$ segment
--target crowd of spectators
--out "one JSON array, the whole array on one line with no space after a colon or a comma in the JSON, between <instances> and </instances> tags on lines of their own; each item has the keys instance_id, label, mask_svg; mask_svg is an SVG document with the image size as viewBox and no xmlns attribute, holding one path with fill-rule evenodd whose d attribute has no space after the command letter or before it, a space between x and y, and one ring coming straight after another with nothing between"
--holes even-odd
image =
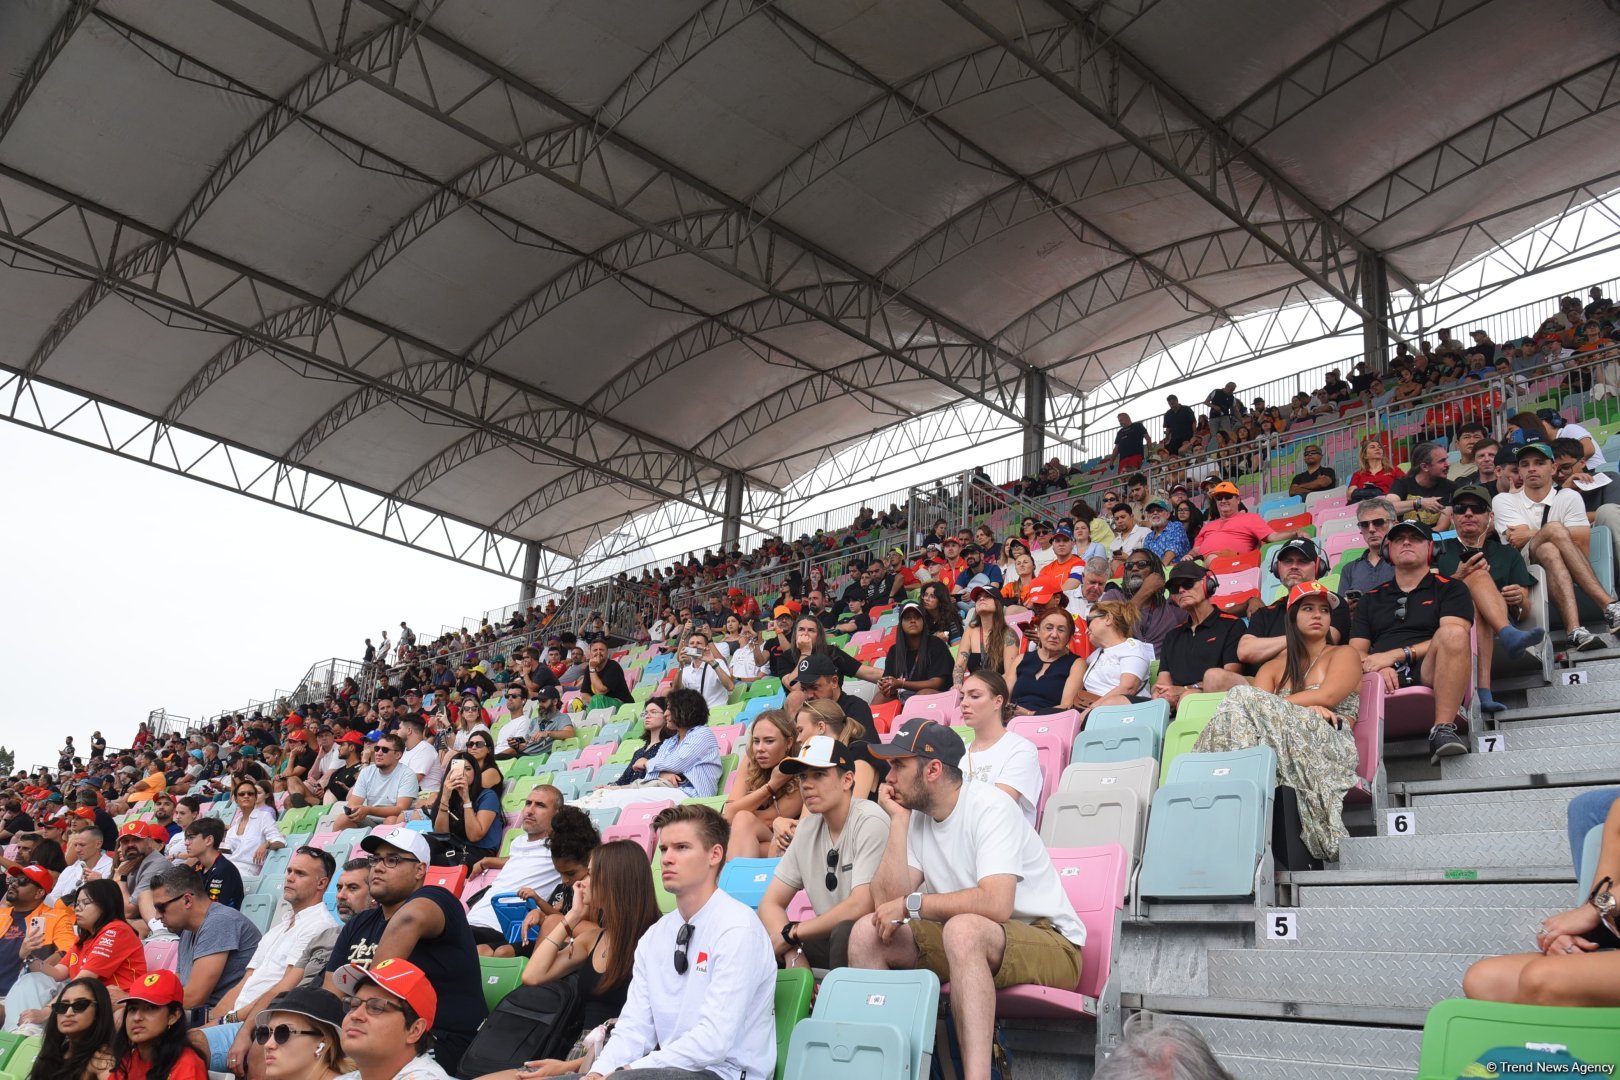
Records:
<instances>
[{"instance_id":1,"label":"crowd of spectators","mask_svg":"<svg viewBox=\"0 0 1620 1080\"><path fill-rule=\"evenodd\" d=\"M1335 569L1311 535L1266 524L1223 470L1151 489L1147 458L1190 457L1246 430L1274 431L1412 386L1440 389L1495 377L1559 377L1587 392L1620 381L1577 357L1606 345L1615 312L1594 288L1590 305L1568 301L1532 340L1499 346L1482 333L1399 351L1387 372L1330 372L1323 388L1284 409L1240 403L1231 385L1209 395L1203 417L1171 397L1161 443L1122 413L1112 483L1005 536L936 520L918 541L866 554L862 538L906 529L903 511L861 512L848 531L700 557L623 582L634 632L613 612L579 614L566 598L427 642L406 624L366 650L363 673L321 697L172 732L141 726L128 750L112 751L98 730L83 755L69 737L54 768L17 773L0 790L7 904L0 908L0 1025L44 1035L38 1077L202 1078L207 1071L303 1080L559 1076L675 1078L770 1076L777 1052L770 1008L780 967L930 968L945 982L966 1077L987 1078L995 1054L995 990L1025 983L1073 989L1086 935L1035 828L1043 781L1035 746L1007 727L1014 716L1224 693L1196 750L1270 745L1298 802L1302 843L1318 861L1337 857L1363 674L1433 689L1432 761L1468 751L1455 720L1470 693L1491 710L1490 658L1535 648L1542 632L1524 627L1539 565L1573 651L1595 644L1576 607L1583 596L1620 632L1620 602L1601 587L1588 558L1593 524L1620 525L1592 433L1558 415L1440 412L1439 429L1403 454L1378 435L1361 444L1358 469L1344 481L1307 445L1291 494L1346 490L1367 550ZM1618 790L1578 810L1608 828L1591 903L1546 921L1536 952L1484 962L1468 974L1468 993L1510 1000L1613 1005L1614 878L1620 877ZM505 766L575 737L579 710L637 702L614 650L632 637L678 657L667 690L639 703L644 730L620 777L570 804L550 783L531 788L504 846ZM485 1006L478 957L524 956L522 986L556 1007L537 1056L501 1057L507 1029ZM780 679L783 704L756 717L729 788L709 715L746 682ZM637 842L603 842L587 810L659 800L686 801L657 814L658 886ZM1281 598L1223 610L1214 565L1269 546ZM346 863L309 844L287 853L277 808L321 807L330 830L369 829ZM872 706L955 687L972 746L951 727L914 717L881 741ZM780 857L757 911L717 888L727 858ZM873 609L895 607L893 639L856 657L829 638L874 632ZM452 863L494 879L466 905L427 874ZM240 910L268 873L282 908L267 931ZM1021 484L1023 497L1065 490L1069 471L1056 464ZM512 893L530 908L516 936L507 932L495 899ZM1196 1057L1201 1051L1171 1024L1146 1043ZM832 551L847 555L836 588L810 559ZM773 589L746 591L734 583L774 566ZM149 945L173 941L173 963L148 969ZM788 916L801 889L811 913Z\"/></svg>"}]
</instances>

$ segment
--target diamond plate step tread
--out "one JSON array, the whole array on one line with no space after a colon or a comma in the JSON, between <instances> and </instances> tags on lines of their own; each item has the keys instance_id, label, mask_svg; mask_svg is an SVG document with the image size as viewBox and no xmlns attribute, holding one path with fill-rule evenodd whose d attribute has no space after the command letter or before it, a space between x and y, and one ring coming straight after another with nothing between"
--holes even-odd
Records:
<instances>
[{"instance_id":1,"label":"diamond plate step tread","mask_svg":"<svg viewBox=\"0 0 1620 1080\"><path fill-rule=\"evenodd\" d=\"M1301 1001L1327 1004L1374 1005L1426 1009L1444 998L1460 996L1462 977L1469 964L1487 954L1468 955L1445 953L1355 952L1250 949L1246 950L1212 950L1208 956L1209 995L1269 1001Z\"/></svg>"},{"instance_id":2,"label":"diamond plate step tread","mask_svg":"<svg viewBox=\"0 0 1620 1080\"><path fill-rule=\"evenodd\" d=\"M1178 1014L1179 1018L1197 1030L1224 1060L1227 1056L1286 1062L1295 1064L1330 1064L1378 1069L1397 1069L1408 1075L1415 1070L1421 1046L1421 1031L1414 1029L1296 1022Z\"/></svg>"},{"instance_id":3,"label":"diamond plate step tread","mask_svg":"<svg viewBox=\"0 0 1620 1080\"><path fill-rule=\"evenodd\" d=\"M1620 736L1620 722L1584 723L1561 723L1541 721L1534 721L1508 727L1499 732L1510 752L1525 750L1613 744Z\"/></svg>"},{"instance_id":4,"label":"diamond plate step tread","mask_svg":"<svg viewBox=\"0 0 1620 1080\"><path fill-rule=\"evenodd\" d=\"M1411 1068L1388 1069L1365 1066L1311 1063L1307 1073L1302 1072L1300 1064L1267 1058L1253 1058L1224 1054L1218 1056L1222 1064L1236 1080L1299 1080L1303 1075L1313 1080L1409 1080L1418 1060L1414 1054Z\"/></svg>"},{"instance_id":5,"label":"diamond plate step tread","mask_svg":"<svg viewBox=\"0 0 1620 1080\"><path fill-rule=\"evenodd\" d=\"M1530 688L1526 693L1527 702L1531 708L1558 705L1609 704L1615 700L1615 688L1599 680L1582 685L1560 685Z\"/></svg>"},{"instance_id":6,"label":"diamond plate step tread","mask_svg":"<svg viewBox=\"0 0 1620 1080\"><path fill-rule=\"evenodd\" d=\"M1526 791L1566 790L1572 792L1596 786L1609 787L1620 783L1620 768L1611 765L1563 771L1510 773L1498 776L1431 778L1389 778L1389 792L1394 804L1434 795L1464 795L1475 798L1483 794L1499 794L1507 798Z\"/></svg>"},{"instance_id":7,"label":"diamond plate step tread","mask_svg":"<svg viewBox=\"0 0 1620 1080\"><path fill-rule=\"evenodd\" d=\"M1565 828L1568 799L1505 800L1499 796L1483 801L1477 795L1473 801L1437 805L1427 803L1410 807L1412 832L1404 838L1412 838L1428 834L1474 834L1504 831L1555 831ZM1387 815L1381 814L1374 818L1379 834L1403 838L1390 832Z\"/></svg>"},{"instance_id":8,"label":"diamond plate step tread","mask_svg":"<svg viewBox=\"0 0 1620 1080\"><path fill-rule=\"evenodd\" d=\"M1553 911L1545 907L1471 908L1446 907L1446 918L1437 918L1435 908L1423 906L1382 907L1311 907L1294 909L1296 941L1274 941L1257 932L1257 947L1264 950L1364 951L1446 953L1476 955L1526 951L1534 948L1534 930Z\"/></svg>"},{"instance_id":9,"label":"diamond plate step tread","mask_svg":"<svg viewBox=\"0 0 1620 1080\"><path fill-rule=\"evenodd\" d=\"M1419 834L1412 836L1349 837L1340 842L1340 870L1506 867L1528 868L1553 867L1567 859L1567 833L1563 830L1518 831L1489 834L1474 833L1440 834L1424 832L1419 821Z\"/></svg>"},{"instance_id":10,"label":"diamond plate step tread","mask_svg":"<svg viewBox=\"0 0 1620 1080\"><path fill-rule=\"evenodd\" d=\"M1522 776L1539 773L1580 773L1603 769L1620 769L1620 739L1615 739L1607 745L1566 747L1550 749L1513 750L1510 732L1506 751L1494 753L1470 753L1445 759L1441 765L1442 779L1477 779L1495 777Z\"/></svg>"},{"instance_id":11,"label":"diamond plate step tread","mask_svg":"<svg viewBox=\"0 0 1620 1080\"><path fill-rule=\"evenodd\" d=\"M1382 910L1398 906L1419 906L1435 911L1449 910L1454 907L1519 908L1551 914L1568 909L1573 894L1569 881L1543 884L1489 884L1463 883L1439 885L1306 885L1298 890L1301 911L1323 908L1370 908Z\"/></svg>"},{"instance_id":12,"label":"diamond plate step tread","mask_svg":"<svg viewBox=\"0 0 1620 1080\"><path fill-rule=\"evenodd\" d=\"M1409 804L1415 808L1463 806L1499 806L1504 804L1502 795L1492 792L1471 791L1445 794L1422 794L1413 796ZM1550 802L1562 807L1579 794L1600 789L1604 785L1586 785L1582 786L1512 789L1510 797L1511 803L1518 804L1528 802Z\"/></svg>"}]
</instances>

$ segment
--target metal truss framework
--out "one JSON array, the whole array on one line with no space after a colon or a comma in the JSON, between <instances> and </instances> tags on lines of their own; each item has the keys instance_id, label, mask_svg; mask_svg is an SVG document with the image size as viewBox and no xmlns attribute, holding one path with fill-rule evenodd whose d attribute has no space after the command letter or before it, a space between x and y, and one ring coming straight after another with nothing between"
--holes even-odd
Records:
<instances>
[{"instance_id":1,"label":"metal truss framework","mask_svg":"<svg viewBox=\"0 0 1620 1080\"><path fill-rule=\"evenodd\" d=\"M0 368L0 419L302 514L519 581L528 544L466 521L423 509L339 479L302 468L216 438L191 431L17 371ZM574 564L552 552L541 552L541 574L548 579L564 575Z\"/></svg>"}]
</instances>

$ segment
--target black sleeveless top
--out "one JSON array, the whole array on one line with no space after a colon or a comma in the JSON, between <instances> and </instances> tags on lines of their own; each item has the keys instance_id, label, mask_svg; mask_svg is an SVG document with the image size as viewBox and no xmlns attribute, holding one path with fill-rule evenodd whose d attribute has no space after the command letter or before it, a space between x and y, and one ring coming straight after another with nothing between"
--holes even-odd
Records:
<instances>
[{"instance_id":1,"label":"black sleeveless top","mask_svg":"<svg viewBox=\"0 0 1620 1080\"><path fill-rule=\"evenodd\" d=\"M592 950L592 954L581 970L580 990L582 999L581 1030L586 1033L607 1021L619 1017L625 1005L629 986L629 979L606 989L602 988L603 973L596 971L594 964L596 951L606 934L600 934Z\"/></svg>"}]
</instances>

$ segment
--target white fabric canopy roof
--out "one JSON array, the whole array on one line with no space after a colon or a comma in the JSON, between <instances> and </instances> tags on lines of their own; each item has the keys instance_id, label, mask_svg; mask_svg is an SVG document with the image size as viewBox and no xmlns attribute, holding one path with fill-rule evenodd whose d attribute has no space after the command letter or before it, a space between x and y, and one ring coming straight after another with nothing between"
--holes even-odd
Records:
<instances>
[{"instance_id":1,"label":"white fabric canopy roof","mask_svg":"<svg viewBox=\"0 0 1620 1080\"><path fill-rule=\"evenodd\" d=\"M1015 416L1028 371L1045 371L1055 393L1089 389L1140 355L1144 334L1174 342L1294 297L1361 296L1369 258L1383 257L1395 288L1422 282L1559 210L1558 192L1612 170L1620 24L1601 0L1112 0L1091 4L989 0L591 0L452 0L398 7L382 0L10 0L0 8L0 325L0 365L573 556L628 513L679 498L716 510L729 471L758 491L786 486L826 448L943 404L973 399Z\"/></svg>"}]
</instances>

